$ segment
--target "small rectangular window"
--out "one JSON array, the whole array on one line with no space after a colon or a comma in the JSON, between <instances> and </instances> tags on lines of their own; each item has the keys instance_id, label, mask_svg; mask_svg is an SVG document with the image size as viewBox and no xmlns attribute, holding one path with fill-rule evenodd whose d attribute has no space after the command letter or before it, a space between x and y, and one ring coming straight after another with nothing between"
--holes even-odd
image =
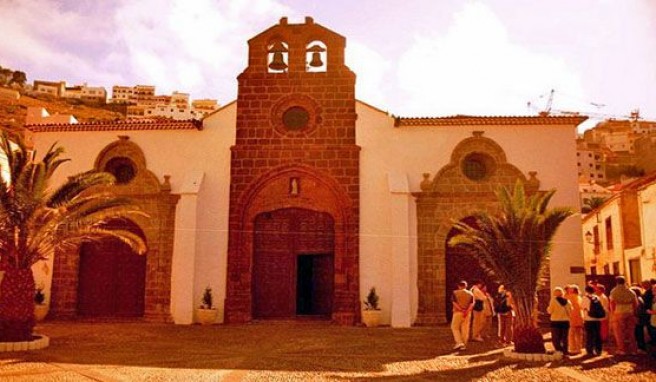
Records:
<instances>
[{"instance_id":1,"label":"small rectangular window","mask_svg":"<svg viewBox=\"0 0 656 382\"><path fill-rule=\"evenodd\" d=\"M613 249L613 239L612 224L611 217L609 217L605 219L605 224L606 244L606 248L609 250Z\"/></svg>"}]
</instances>

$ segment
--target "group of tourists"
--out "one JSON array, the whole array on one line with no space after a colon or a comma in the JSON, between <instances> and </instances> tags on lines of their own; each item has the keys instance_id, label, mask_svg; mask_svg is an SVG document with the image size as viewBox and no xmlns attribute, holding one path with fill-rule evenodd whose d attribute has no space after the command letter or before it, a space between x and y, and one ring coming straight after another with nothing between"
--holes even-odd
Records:
<instances>
[{"instance_id":1,"label":"group of tourists","mask_svg":"<svg viewBox=\"0 0 656 382\"><path fill-rule=\"evenodd\" d=\"M577 285L569 285L564 288L555 287L547 311L550 315L552 342L555 350L567 355L576 355L581 353L584 346L587 357L601 355L604 343L608 341L611 333L616 345L616 355L647 353L646 335L649 336L649 343L652 347L656 346L656 301L653 296L656 291L656 278L629 288L623 276L617 276L616 284L607 297L604 285L593 282L586 285L582 295Z\"/></svg>"},{"instance_id":2,"label":"group of tourists","mask_svg":"<svg viewBox=\"0 0 656 382\"><path fill-rule=\"evenodd\" d=\"M452 300L453 312L451 326L455 342L454 350L464 350L471 334L472 341L479 342L484 342L484 335L492 325L492 318L496 315L498 319L498 333L500 345L508 345L512 343L514 313L511 293L505 290L503 285L499 286L497 293L494 297L488 292L487 287L482 281L476 281L472 287L468 290L468 284L465 280L458 282L458 287L453 293Z\"/></svg>"},{"instance_id":3,"label":"group of tourists","mask_svg":"<svg viewBox=\"0 0 656 382\"><path fill-rule=\"evenodd\" d=\"M640 285L629 286L623 276L616 276L616 285L608 294L604 285L592 281L581 291L577 285L570 285L554 288L552 297L547 308L550 318L552 343L555 350L567 355L581 354L584 348L587 356L601 355L604 345L613 337L616 348L615 355L634 354L645 354L649 351L656 353L656 279L645 281ZM498 319L498 341L500 345L505 346L512 344L515 311L512 294L501 285L493 296L482 281L475 281L470 290L465 280L459 282L452 296L453 312L451 326L455 343L454 350L464 350L471 336L471 341L484 342L484 335L491 326L493 317Z\"/></svg>"}]
</instances>

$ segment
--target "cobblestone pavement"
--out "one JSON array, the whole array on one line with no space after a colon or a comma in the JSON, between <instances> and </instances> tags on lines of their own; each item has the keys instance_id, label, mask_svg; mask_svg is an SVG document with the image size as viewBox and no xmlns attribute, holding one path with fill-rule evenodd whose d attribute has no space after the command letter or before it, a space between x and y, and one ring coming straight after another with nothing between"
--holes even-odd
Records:
<instances>
[{"instance_id":1,"label":"cobblestone pavement","mask_svg":"<svg viewBox=\"0 0 656 382\"><path fill-rule=\"evenodd\" d=\"M189 326L137 323L49 322L38 326L36 331L52 338L48 349L29 352L0 353L0 381L325 381L541 381L656 381L656 359L646 355L617 357L609 355L588 359L577 357L552 363L511 361L502 357L502 350L491 343L470 343L466 351L452 352L453 341L448 327L399 329L381 328L344 327L318 322L266 322L243 325Z\"/></svg>"}]
</instances>

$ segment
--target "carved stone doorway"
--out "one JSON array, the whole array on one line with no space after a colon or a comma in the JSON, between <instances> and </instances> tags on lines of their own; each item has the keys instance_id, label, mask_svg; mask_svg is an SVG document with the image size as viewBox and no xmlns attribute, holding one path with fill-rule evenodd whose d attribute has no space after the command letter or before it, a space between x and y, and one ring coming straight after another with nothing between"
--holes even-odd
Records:
<instances>
[{"instance_id":1,"label":"carved stone doorway","mask_svg":"<svg viewBox=\"0 0 656 382\"><path fill-rule=\"evenodd\" d=\"M286 208L258 214L255 220L253 282L253 315L255 319L289 318L305 315L330 317L332 307L334 268L333 264L334 242L334 221L330 214L301 208Z\"/></svg>"}]
</instances>

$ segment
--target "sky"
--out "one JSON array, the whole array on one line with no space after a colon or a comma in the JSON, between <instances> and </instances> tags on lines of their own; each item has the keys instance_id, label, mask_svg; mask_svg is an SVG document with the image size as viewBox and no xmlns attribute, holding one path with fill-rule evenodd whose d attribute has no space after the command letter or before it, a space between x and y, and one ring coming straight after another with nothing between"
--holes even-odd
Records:
<instances>
[{"instance_id":1,"label":"sky","mask_svg":"<svg viewBox=\"0 0 656 382\"><path fill-rule=\"evenodd\" d=\"M552 112L584 112L598 118L624 118L637 108L643 118L656 120L656 0L439 0L121 0L0 0L0 66L26 71L29 80L66 80L69 85L84 83L95 86L155 84L158 94L169 94L175 90L190 93L192 98L215 98L223 105L237 98L237 79L247 62L247 40L288 16L290 23L302 23L305 16L347 38L346 63L356 74L356 98L396 115L407 117L457 115L532 115L546 108L553 88Z\"/></svg>"}]
</instances>

